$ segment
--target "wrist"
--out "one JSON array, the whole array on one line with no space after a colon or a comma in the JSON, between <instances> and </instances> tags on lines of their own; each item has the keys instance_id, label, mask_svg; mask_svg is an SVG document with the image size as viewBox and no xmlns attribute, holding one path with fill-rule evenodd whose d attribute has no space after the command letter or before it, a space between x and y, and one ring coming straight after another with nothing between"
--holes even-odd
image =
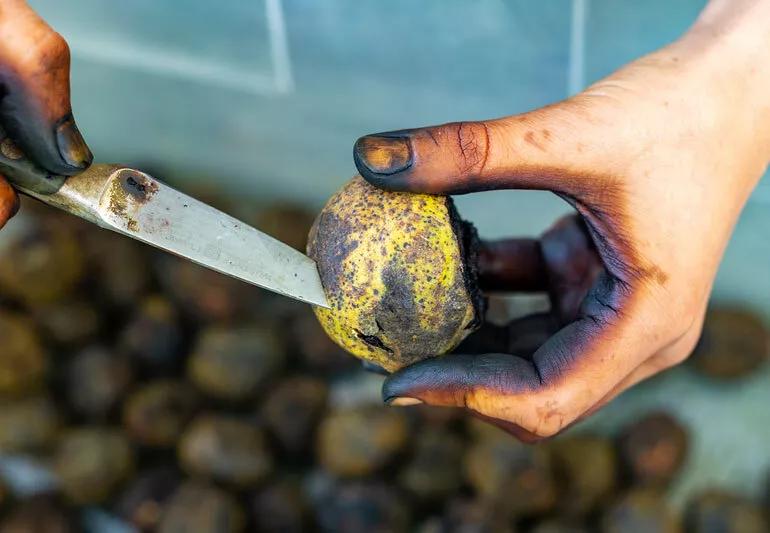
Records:
<instances>
[{"instance_id":1,"label":"wrist","mask_svg":"<svg viewBox=\"0 0 770 533\"><path fill-rule=\"evenodd\" d=\"M703 87L715 96L724 114L732 117L731 123L754 139L754 153L764 166L770 159L770 60L770 0L711 0L690 29L675 45L681 47L689 55L695 58L701 72Z\"/></svg>"}]
</instances>

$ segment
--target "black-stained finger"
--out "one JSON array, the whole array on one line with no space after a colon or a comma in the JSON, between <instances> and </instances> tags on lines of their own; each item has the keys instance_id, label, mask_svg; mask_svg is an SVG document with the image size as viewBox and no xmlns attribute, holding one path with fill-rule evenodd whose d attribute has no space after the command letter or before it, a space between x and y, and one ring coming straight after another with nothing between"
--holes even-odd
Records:
<instances>
[{"instance_id":1,"label":"black-stained finger","mask_svg":"<svg viewBox=\"0 0 770 533\"><path fill-rule=\"evenodd\" d=\"M545 264L539 242L534 239L519 238L494 241L483 241L479 250L479 282L483 291L509 291L526 292L545 291L548 286L548 277Z\"/></svg>"},{"instance_id":2,"label":"black-stained finger","mask_svg":"<svg viewBox=\"0 0 770 533\"><path fill-rule=\"evenodd\" d=\"M586 116L583 104L573 100L566 100L531 112L492 120L457 122L434 126L372 134L358 139L353 148L354 161L361 175L373 185L390 190L439 194L459 194L498 189L533 189L550 190L574 198L587 198L593 190L606 191L607 177L596 174L597 162L606 160L608 145L605 132Z\"/></svg>"},{"instance_id":3,"label":"black-stained finger","mask_svg":"<svg viewBox=\"0 0 770 533\"><path fill-rule=\"evenodd\" d=\"M34 163L52 174L71 175L85 170L91 164L92 156L73 118L70 101L70 84L69 79L70 55L67 43L23 2L11 2L0 16L0 32L3 36L0 49L0 123L13 140Z\"/></svg>"},{"instance_id":4,"label":"black-stained finger","mask_svg":"<svg viewBox=\"0 0 770 533\"><path fill-rule=\"evenodd\" d=\"M582 302L603 271L603 264L583 221L579 215L570 215L561 219L542 235L540 242L540 248L547 273L549 292L553 307L564 324L576 319Z\"/></svg>"},{"instance_id":5,"label":"black-stained finger","mask_svg":"<svg viewBox=\"0 0 770 533\"><path fill-rule=\"evenodd\" d=\"M531 391L537 389L541 384L538 372L533 363L521 357L508 354L495 353L481 355L455 354L424 360L396 372L385 380L382 390L383 401L390 404L398 398L412 398L431 405L442 406L466 407L473 408L467 403L468 395L478 388L498 388L501 395L509 391Z\"/></svg>"}]
</instances>

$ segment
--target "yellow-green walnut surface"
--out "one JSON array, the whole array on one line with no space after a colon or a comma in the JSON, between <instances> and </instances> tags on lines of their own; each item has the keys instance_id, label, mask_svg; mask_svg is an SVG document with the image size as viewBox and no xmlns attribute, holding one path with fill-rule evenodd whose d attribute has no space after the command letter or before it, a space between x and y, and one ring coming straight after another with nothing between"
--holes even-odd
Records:
<instances>
[{"instance_id":1,"label":"yellow-green walnut surface","mask_svg":"<svg viewBox=\"0 0 770 533\"><path fill-rule=\"evenodd\" d=\"M328 335L348 352L392 371L426 358L447 353L478 326L482 303L476 287L475 248L476 233L472 226L460 220L450 198L420 194L385 192L370 185L357 175L331 198L317 218L310 232L308 253L317 263L330 308L314 308L316 315Z\"/></svg>"}]
</instances>

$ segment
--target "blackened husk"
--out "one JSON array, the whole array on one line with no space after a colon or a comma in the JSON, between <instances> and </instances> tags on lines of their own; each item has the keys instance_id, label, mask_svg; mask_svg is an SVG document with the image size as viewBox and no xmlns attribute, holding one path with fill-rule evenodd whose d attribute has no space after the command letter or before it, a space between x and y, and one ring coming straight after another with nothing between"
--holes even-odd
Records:
<instances>
[{"instance_id":1,"label":"blackened husk","mask_svg":"<svg viewBox=\"0 0 770 533\"><path fill-rule=\"evenodd\" d=\"M452 228L457 240L462 259L463 267L462 271L466 290L470 296L474 310L474 318L465 328L474 331L482 325L486 310L486 301L479 287L478 278L478 265L480 242L476 228L473 224L461 218L451 197L447 197L446 202Z\"/></svg>"}]
</instances>

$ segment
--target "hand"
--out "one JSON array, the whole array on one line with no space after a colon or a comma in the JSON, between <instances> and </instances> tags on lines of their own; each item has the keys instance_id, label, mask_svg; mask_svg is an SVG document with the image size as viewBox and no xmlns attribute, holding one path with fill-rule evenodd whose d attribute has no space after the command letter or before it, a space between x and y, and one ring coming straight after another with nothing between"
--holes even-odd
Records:
<instances>
[{"instance_id":1,"label":"hand","mask_svg":"<svg viewBox=\"0 0 770 533\"><path fill-rule=\"evenodd\" d=\"M71 112L69 78L70 57L68 46L62 37L48 26L23 0L0 0L0 108L0 124L14 142L44 173L71 175L85 170L91 164L92 156L76 125ZM0 228L14 211L10 206L16 205L15 195L1 176L0 187L2 202L0 209Z\"/></svg>"},{"instance_id":2,"label":"hand","mask_svg":"<svg viewBox=\"0 0 770 533\"><path fill-rule=\"evenodd\" d=\"M392 406L419 403L464 407L527 440L551 436L595 410L632 385L687 358L697 341L716 270L742 207L767 166L770 147L770 71L766 59L770 46L770 3L759 0L713 0L690 31L676 43L631 64L566 101L517 116L488 121L466 122L366 136L358 140L353 153L360 173L372 184L386 189L441 194L458 194L505 188L551 190L571 204L580 217L562 221L538 241L516 240L484 245L481 266L484 285L513 290L548 289L555 307L551 316L526 319L492 340L508 349L480 355L456 354L427 360L393 373L384 383L383 396ZM555 333L534 350L526 343L551 330Z\"/></svg>"}]
</instances>

